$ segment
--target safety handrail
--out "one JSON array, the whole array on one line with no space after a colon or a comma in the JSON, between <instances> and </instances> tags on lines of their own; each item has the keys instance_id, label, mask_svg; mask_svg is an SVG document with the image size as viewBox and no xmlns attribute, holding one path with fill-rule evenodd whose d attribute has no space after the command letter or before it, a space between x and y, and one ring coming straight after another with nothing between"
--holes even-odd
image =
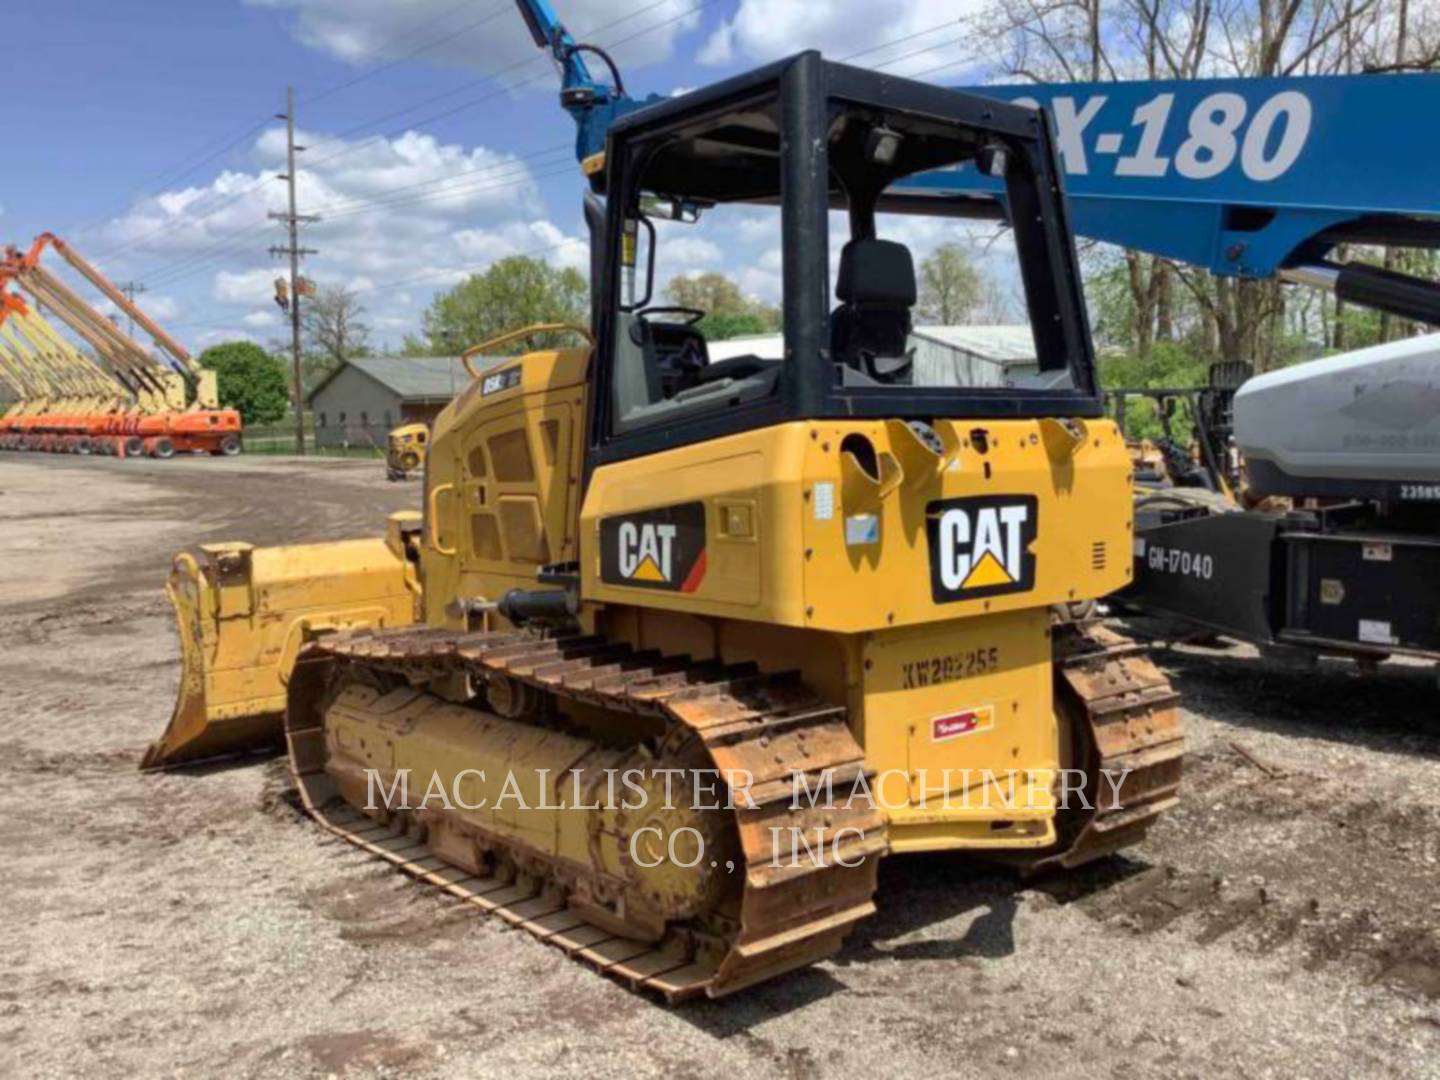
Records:
<instances>
[{"instance_id":1,"label":"safety handrail","mask_svg":"<svg viewBox=\"0 0 1440 1080\"><path fill-rule=\"evenodd\" d=\"M478 377L478 373L471 363L471 357L509 342L542 333L570 332L582 336L590 347L595 346L594 338L590 331L571 323L544 323L531 325L521 329L508 332L480 343L464 351L460 358L463 365L472 378Z\"/></svg>"}]
</instances>

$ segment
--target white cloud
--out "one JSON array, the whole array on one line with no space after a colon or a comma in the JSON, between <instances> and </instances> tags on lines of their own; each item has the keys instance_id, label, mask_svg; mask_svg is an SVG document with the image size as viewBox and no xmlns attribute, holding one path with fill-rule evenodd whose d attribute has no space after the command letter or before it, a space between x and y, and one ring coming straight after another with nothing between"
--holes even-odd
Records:
<instances>
[{"instance_id":1,"label":"white cloud","mask_svg":"<svg viewBox=\"0 0 1440 1080\"><path fill-rule=\"evenodd\" d=\"M722 65L739 61L760 62L777 59L807 48L818 48L831 60L849 59L858 66L877 68L891 74L919 76L939 66L954 63L975 63L978 59L966 47L967 36L960 20L981 10L984 0L867 0L862 14L852 0L816 0L776 3L772 0L740 0L736 13L713 30L696 55L703 64ZM959 65L934 74L945 81L958 78L965 68Z\"/></svg>"},{"instance_id":2,"label":"white cloud","mask_svg":"<svg viewBox=\"0 0 1440 1080\"><path fill-rule=\"evenodd\" d=\"M302 244L317 251L303 261L302 272L322 285L343 285L360 293L367 321L389 341L417 327L419 314L434 290L447 287L505 255L528 254L588 273L588 242L547 219L536 176L574 168L570 150L562 147L543 160L525 159L484 147L466 147L412 131L398 137L348 142L305 131L299 140L310 147L296 175L301 212L319 214L321 221L303 227ZM270 324L252 316L270 305L274 279L288 271L267 249L285 241L283 230L268 215L284 207L285 188L273 178L285 145L282 132L270 128L252 146L253 171L230 169L208 182L147 197L79 244L114 280L133 278L165 291L159 302L176 304L172 294L194 301L203 292L200 317L211 324L262 329Z\"/></svg>"},{"instance_id":3,"label":"white cloud","mask_svg":"<svg viewBox=\"0 0 1440 1080\"><path fill-rule=\"evenodd\" d=\"M153 296L147 295L138 298L138 306L150 317L157 320L172 320L178 318L182 310L180 303L173 297L161 293Z\"/></svg>"},{"instance_id":4,"label":"white cloud","mask_svg":"<svg viewBox=\"0 0 1440 1080\"><path fill-rule=\"evenodd\" d=\"M276 312L262 309L245 314L241 321L245 326L256 329L268 329L280 326L280 320Z\"/></svg>"},{"instance_id":5,"label":"white cloud","mask_svg":"<svg viewBox=\"0 0 1440 1080\"><path fill-rule=\"evenodd\" d=\"M181 311L181 305L174 297L169 295L144 293L135 298L134 303L144 314L153 319L162 322L177 318ZM118 306L107 298L102 297L94 301L93 307L102 314L119 318L124 324L127 317L120 310Z\"/></svg>"},{"instance_id":6,"label":"white cloud","mask_svg":"<svg viewBox=\"0 0 1440 1080\"><path fill-rule=\"evenodd\" d=\"M277 275L276 271L262 268L243 271L222 270L216 273L211 292L212 298L222 303L250 306L273 295L273 280Z\"/></svg>"},{"instance_id":7,"label":"white cloud","mask_svg":"<svg viewBox=\"0 0 1440 1080\"><path fill-rule=\"evenodd\" d=\"M736 234L743 243L756 243L764 241L778 241L781 233L781 224L778 212L767 215L749 216L744 218L735 226Z\"/></svg>"},{"instance_id":8,"label":"white cloud","mask_svg":"<svg viewBox=\"0 0 1440 1080\"><path fill-rule=\"evenodd\" d=\"M498 228L461 230L454 235L454 241L463 257L474 262L486 264L514 255L528 255L560 265L588 271L589 250L587 241L569 236L548 220L536 220L527 222L510 222Z\"/></svg>"},{"instance_id":9,"label":"white cloud","mask_svg":"<svg viewBox=\"0 0 1440 1080\"><path fill-rule=\"evenodd\" d=\"M264 346L264 342L260 337L248 331L236 329L217 329L203 331L194 340L195 351L197 354L212 345L239 340L248 340Z\"/></svg>"},{"instance_id":10,"label":"white cloud","mask_svg":"<svg viewBox=\"0 0 1440 1080\"><path fill-rule=\"evenodd\" d=\"M779 304L782 294L782 279L780 274L765 270L755 266L750 266L741 270L738 276L738 280L741 290L747 295L771 304Z\"/></svg>"},{"instance_id":11,"label":"white cloud","mask_svg":"<svg viewBox=\"0 0 1440 1080\"><path fill-rule=\"evenodd\" d=\"M661 251L665 259L678 263L694 266L704 266L719 263L723 257L723 252L717 244L705 238L696 236L673 236L664 238L661 244Z\"/></svg>"},{"instance_id":12,"label":"white cloud","mask_svg":"<svg viewBox=\"0 0 1440 1080\"><path fill-rule=\"evenodd\" d=\"M702 64L716 66L731 63L735 57L734 37L735 33L732 23L726 22L721 24L702 45L697 54L697 60Z\"/></svg>"},{"instance_id":13,"label":"white cloud","mask_svg":"<svg viewBox=\"0 0 1440 1080\"><path fill-rule=\"evenodd\" d=\"M527 61L536 61L501 77L512 82L547 73L548 53L536 47L514 5L464 5L457 10L454 0L411 0L403 5L391 0L247 0L251 5L294 12L290 32L301 43L361 68L389 60L413 57L413 61L491 74ZM674 53L677 40L700 23L694 0L665 0L637 5L634 0L567 0L561 17L577 40L604 46L635 35L634 39L615 46L616 59L624 65L635 66L664 61Z\"/></svg>"}]
</instances>

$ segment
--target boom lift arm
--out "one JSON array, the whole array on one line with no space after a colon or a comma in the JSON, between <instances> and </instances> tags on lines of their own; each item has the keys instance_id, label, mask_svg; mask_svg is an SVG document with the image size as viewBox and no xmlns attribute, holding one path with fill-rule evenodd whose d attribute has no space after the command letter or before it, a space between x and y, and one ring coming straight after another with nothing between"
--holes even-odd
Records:
<instances>
[{"instance_id":1,"label":"boom lift arm","mask_svg":"<svg viewBox=\"0 0 1440 1080\"><path fill-rule=\"evenodd\" d=\"M47 246L51 247L65 259L67 263L95 286L127 316L140 325L190 379L196 378L197 370L187 350L152 320L128 297L97 269L53 233L46 232L37 237L29 250L19 261L23 270L38 267L40 257Z\"/></svg>"},{"instance_id":2,"label":"boom lift arm","mask_svg":"<svg viewBox=\"0 0 1440 1080\"><path fill-rule=\"evenodd\" d=\"M103 274L53 233L42 233L25 254L12 246L6 252L5 268L21 287L56 313L110 365L117 376L135 395L150 394L155 402L179 411L185 408L184 387L174 385L177 375L188 387L197 409L214 409L218 403L215 373L198 368L186 349L161 328ZM144 349L98 312L57 276L40 264L45 248L51 247L123 313L140 325L168 357L166 364L157 363Z\"/></svg>"},{"instance_id":3,"label":"boom lift arm","mask_svg":"<svg viewBox=\"0 0 1440 1080\"><path fill-rule=\"evenodd\" d=\"M555 13L548 0L516 0L518 9L537 47L548 50L559 68L562 82L560 96L561 103L577 124L576 154L586 175L592 175L602 167L606 134L611 124L621 116L663 99L659 94L640 101L629 98L616 64L606 52L597 46L577 42ZM601 59L610 71L612 82L607 84L596 81L584 59L583 53L590 53Z\"/></svg>"},{"instance_id":4,"label":"boom lift arm","mask_svg":"<svg viewBox=\"0 0 1440 1080\"><path fill-rule=\"evenodd\" d=\"M1440 323L1440 285L1373 266L1331 261L1334 248L1347 243L1440 248L1440 202L1435 195L1435 148L1418 135L1440 108L1440 75L1421 74L1094 83L972 87L971 92L1046 109L1056 134L1075 233L1206 268L1216 275L1254 279L1275 278L1329 289L1342 299L1422 322ZM974 200L980 216L1003 217L995 182L972 168L915 177L908 187L917 196Z\"/></svg>"},{"instance_id":5,"label":"boom lift arm","mask_svg":"<svg viewBox=\"0 0 1440 1080\"><path fill-rule=\"evenodd\" d=\"M28 270L17 270L14 277L23 289L57 316L103 360L118 381L146 407L183 409L183 387L176 385L180 378L178 374L166 371L118 328L88 305L65 284L42 268L33 267Z\"/></svg>"},{"instance_id":6,"label":"boom lift arm","mask_svg":"<svg viewBox=\"0 0 1440 1080\"><path fill-rule=\"evenodd\" d=\"M1344 243L1440 248L1440 208L1433 182L1440 155L1421 134L1440 111L1440 75L1416 74L961 87L957 89L1046 110L1056 134L1074 233L1203 267L1218 275L1254 279L1275 278L1329 289L1342 299L1419 321L1440 324L1440 285L1366 264L1333 262L1330 253ZM536 45L549 50L562 71L561 104L577 123L576 155L592 179L603 167L605 132L619 117L663 99L631 99L610 57L595 47L577 44L547 0L516 0ZM970 165L909 178L891 195L950 204L937 210L1003 220L1003 185ZM584 60L585 51L601 56L611 69L613 84L597 83Z\"/></svg>"}]
</instances>

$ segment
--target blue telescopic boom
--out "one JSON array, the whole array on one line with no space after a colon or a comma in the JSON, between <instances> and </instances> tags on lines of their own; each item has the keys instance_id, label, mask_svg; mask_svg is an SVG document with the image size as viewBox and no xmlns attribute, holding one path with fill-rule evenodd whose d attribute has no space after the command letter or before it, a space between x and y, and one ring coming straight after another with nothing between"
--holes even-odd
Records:
<instances>
[{"instance_id":1,"label":"blue telescopic boom","mask_svg":"<svg viewBox=\"0 0 1440 1080\"><path fill-rule=\"evenodd\" d=\"M1440 323L1440 286L1365 265L1327 262L1335 246L1346 243L1440 248L1440 144L1427 135L1440 111L1440 75L1408 74L961 87L957 90L1039 108L1046 112L1061 160L1072 229L1079 235L1206 268L1215 274L1257 279L1274 277L1329 288L1344 298L1423 321ZM588 174L600 165L607 129L619 117L661 99L631 99L612 59L600 48L575 42L547 0L516 0L536 45L549 51L562 70L561 102L577 124L576 154ZM1003 183L968 165L909 177L892 190L902 195L993 200L995 218L1005 217ZM584 59L587 53L604 60L612 82L597 83Z\"/></svg>"}]
</instances>

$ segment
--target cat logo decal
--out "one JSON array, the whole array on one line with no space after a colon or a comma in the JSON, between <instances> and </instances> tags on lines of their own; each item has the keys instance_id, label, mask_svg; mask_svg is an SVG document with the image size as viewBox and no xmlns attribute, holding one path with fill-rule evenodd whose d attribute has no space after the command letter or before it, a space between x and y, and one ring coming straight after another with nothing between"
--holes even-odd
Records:
<instances>
[{"instance_id":1,"label":"cat logo decal","mask_svg":"<svg viewBox=\"0 0 1440 1080\"><path fill-rule=\"evenodd\" d=\"M694 502L635 513L604 518L601 522L601 580L609 584L692 593L699 588L706 571L706 528L704 503Z\"/></svg>"},{"instance_id":2,"label":"cat logo decal","mask_svg":"<svg viewBox=\"0 0 1440 1080\"><path fill-rule=\"evenodd\" d=\"M927 533L929 541L932 596L936 604L1027 591L1034 587L1036 557L1031 549L1038 532L1038 508L1036 496L1021 495L1013 496L988 496L937 500L927 506Z\"/></svg>"}]
</instances>

